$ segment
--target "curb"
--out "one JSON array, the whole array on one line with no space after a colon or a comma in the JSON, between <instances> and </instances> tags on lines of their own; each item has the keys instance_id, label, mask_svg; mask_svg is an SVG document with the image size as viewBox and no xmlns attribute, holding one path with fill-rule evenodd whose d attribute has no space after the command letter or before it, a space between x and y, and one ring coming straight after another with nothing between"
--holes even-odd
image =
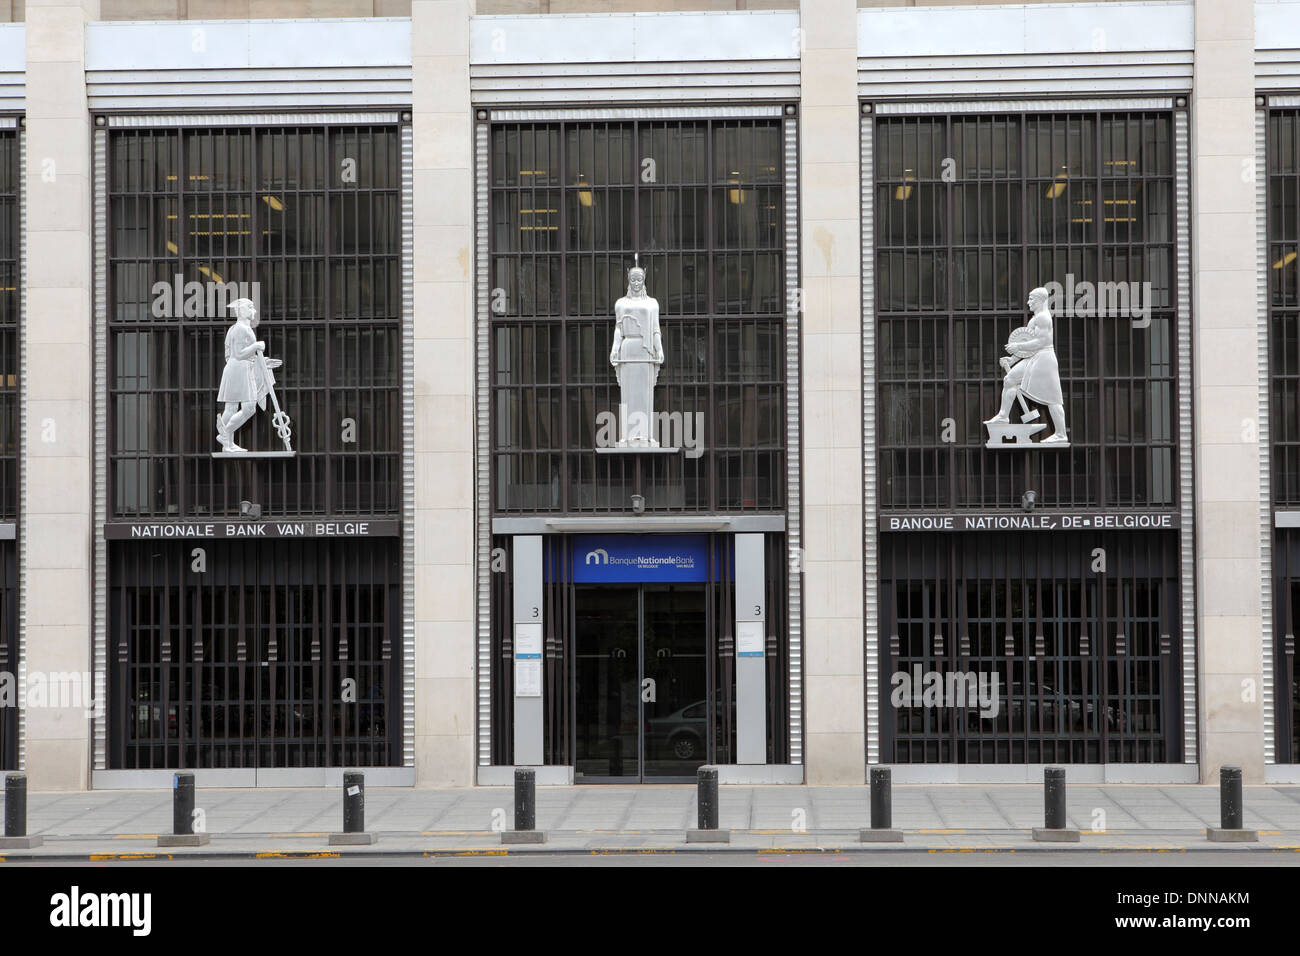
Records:
<instances>
[{"instance_id":1,"label":"curb","mask_svg":"<svg viewBox=\"0 0 1300 956\"><path fill-rule=\"evenodd\" d=\"M0 863L64 862L68 863L138 862L200 860L302 860L383 857L415 858L500 857L537 855L548 856L630 856L694 854L811 855L852 853L905 854L1016 854L1055 853L1160 854L1207 850L1216 853L1300 853L1300 845L1235 844L1216 846L1122 846L1052 845L949 847L892 845L869 845L774 847L742 847L724 844L651 847L523 847L441 848L329 850L201 850L193 852L160 852L44 853L0 854Z\"/></svg>"}]
</instances>

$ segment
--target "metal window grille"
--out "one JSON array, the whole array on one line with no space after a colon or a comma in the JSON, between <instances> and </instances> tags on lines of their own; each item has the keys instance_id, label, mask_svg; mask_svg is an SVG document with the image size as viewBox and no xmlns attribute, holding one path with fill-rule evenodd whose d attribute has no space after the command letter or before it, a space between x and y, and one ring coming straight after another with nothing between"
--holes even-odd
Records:
<instances>
[{"instance_id":1,"label":"metal window grille","mask_svg":"<svg viewBox=\"0 0 1300 956\"><path fill-rule=\"evenodd\" d=\"M1177 503L1173 129L1169 112L1079 112L1054 114L880 117L875 128L876 300L878 339L879 498L882 509L1016 506L1024 490L1035 489L1040 506L1113 507L1175 507ZM1054 281L1062 284L1062 303L1054 309L1054 327L1071 448L1029 458L986 450L982 422L999 408L1001 375L996 365L1009 332L1027 320L1026 293ZM1082 283L1090 283L1095 295L1089 307Z\"/></svg>"},{"instance_id":2,"label":"metal window grille","mask_svg":"<svg viewBox=\"0 0 1300 956\"><path fill-rule=\"evenodd\" d=\"M19 186L19 144L17 130L0 130L0 521L16 523L19 512L19 457L21 444L19 383L19 340L21 264ZM17 568L18 558L17 541L0 539L0 676L9 683L9 693L18 694L19 654ZM0 770L18 770L19 750L19 709L16 701L0 703Z\"/></svg>"},{"instance_id":3,"label":"metal window grille","mask_svg":"<svg viewBox=\"0 0 1300 956\"><path fill-rule=\"evenodd\" d=\"M203 542L204 570L197 570L193 542L123 542L109 568L110 657L108 663L111 769L383 766L400 764L401 667L400 637L401 602L400 551L397 539L279 540L271 542L224 540Z\"/></svg>"},{"instance_id":4,"label":"metal window grille","mask_svg":"<svg viewBox=\"0 0 1300 956\"><path fill-rule=\"evenodd\" d=\"M260 503L265 516L396 515L401 507L399 142L396 127L353 126L259 129L134 129L111 131L108 192L109 392L109 520L218 516L237 514L241 499ZM285 365L276 375L278 399L292 418L295 458L237 462L212 460L225 334L233 320L224 305L257 284L258 335ZM251 451L281 448L269 415L260 412L234 436Z\"/></svg>"},{"instance_id":5,"label":"metal window grille","mask_svg":"<svg viewBox=\"0 0 1300 956\"><path fill-rule=\"evenodd\" d=\"M1181 656L1179 650L1178 553L1176 537L1159 533L1091 535L1069 532L1050 535L884 535L882 550L881 625L883 635L881 719L886 763L1161 763L1181 760ZM1106 571L1096 571L1096 548L1104 549Z\"/></svg>"},{"instance_id":6,"label":"metal window grille","mask_svg":"<svg viewBox=\"0 0 1300 956\"><path fill-rule=\"evenodd\" d=\"M877 118L874 133L878 495L882 511L1019 509L1025 491L1035 491L1037 508L1168 509L1179 507L1176 335L1181 317L1176 310L1174 120L1168 111L1080 111L1054 113L929 115ZM1179 538L1169 533L881 535L881 735L884 761L934 763L1171 762L1183 759ZM1010 331L1026 323L1026 293L1036 285L1057 289L1052 315L1071 448L1026 454L987 450L982 422L1000 406L1002 374L997 364ZM933 673L955 692L957 674L998 678L1001 697L997 716L907 687ZM1105 550L1105 571L1092 566L1097 547Z\"/></svg>"},{"instance_id":7,"label":"metal window grille","mask_svg":"<svg viewBox=\"0 0 1300 956\"><path fill-rule=\"evenodd\" d=\"M493 513L627 511L632 494L644 495L647 511L704 512L780 511L785 505L784 203L782 131L778 120L495 123L490 133L491 431ZM636 253L647 270L647 291L659 300L665 357L655 401L673 445L696 443L702 451L673 456L612 456L596 454L602 413L618 412L619 390L608 360L613 332L612 305L622 293Z\"/></svg>"},{"instance_id":8,"label":"metal window grille","mask_svg":"<svg viewBox=\"0 0 1300 956\"><path fill-rule=\"evenodd\" d=\"M1300 507L1300 274L1300 109L1269 109L1266 120L1266 177L1267 297L1269 340L1270 488L1274 508ZM1281 762L1300 763L1300 672L1296 667L1295 636L1300 625L1300 531L1280 527L1274 533L1274 662L1276 682L1276 752Z\"/></svg>"}]
</instances>

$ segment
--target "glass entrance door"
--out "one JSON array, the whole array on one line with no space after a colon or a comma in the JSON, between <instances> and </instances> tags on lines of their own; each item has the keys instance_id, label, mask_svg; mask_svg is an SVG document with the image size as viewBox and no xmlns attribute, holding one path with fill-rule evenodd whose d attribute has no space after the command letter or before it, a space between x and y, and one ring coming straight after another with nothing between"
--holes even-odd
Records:
<instances>
[{"instance_id":1,"label":"glass entrance door","mask_svg":"<svg viewBox=\"0 0 1300 956\"><path fill-rule=\"evenodd\" d=\"M706 615L703 585L692 584L595 586L576 588L575 627L575 775L580 782L689 781L707 758L708 722Z\"/></svg>"}]
</instances>

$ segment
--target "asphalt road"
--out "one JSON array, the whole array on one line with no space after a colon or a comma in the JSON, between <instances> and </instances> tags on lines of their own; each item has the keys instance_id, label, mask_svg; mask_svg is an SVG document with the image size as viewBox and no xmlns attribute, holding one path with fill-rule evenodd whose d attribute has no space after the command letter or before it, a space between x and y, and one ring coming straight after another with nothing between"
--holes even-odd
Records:
<instances>
[{"instance_id":1,"label":"asphalt road","mask_svg":"<svg viewBox=\"0 0 1300 956\"><path fill-rule=\"evenodd\" d=\"M344 867L564 867L862 867L1105 867L1300 867L1300 854L1227 853L1212 851L1093 853L1076 851L1036 852L1031 854L964 852L871 853L867 852L827 853L755 853L555 854L537 852L507 856L480 856L419 858L376 855L313 860L233 860L109 861L80 865L88 870L104 867ZM7 867L61 865L67 864L11 863Z\"/></svg>"}]
</instances>

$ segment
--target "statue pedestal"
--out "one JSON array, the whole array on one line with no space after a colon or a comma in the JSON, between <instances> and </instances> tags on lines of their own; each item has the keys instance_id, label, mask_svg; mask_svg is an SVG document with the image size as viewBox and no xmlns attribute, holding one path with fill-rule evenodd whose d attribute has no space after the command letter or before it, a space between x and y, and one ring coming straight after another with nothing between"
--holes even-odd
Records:
<instances>
[{"instance_id":1,"label":"statue pedestal","mask_svg":"<svg viewBox=\"0 0 1300 956\"><path fill-rule=\"evenodd\" d=\"M599 447L595 449L597 454L614 454L625 455L648 454L675 454L683 450L679 447L645 446L628 446L622 447L614 446L612 447Z\"/></svg>"},{"instance_id":2,"label":"statue pedestal","mask_svg":"<svg viewBox=\"0 0 1300 956\"><path fill-rule=\"evenodd\" d=\"M212 457L218 459L253 459L276 458L290 458L296 456L296 451L279 451L213 452Z\"/></svg>"},{"instance_id":3,"label":"statue pedestal","mask_svg":"<svg viewBox=\"0 0 1300 956\"><path fill-rule=\"evenodd\" d=\"M1046 423L1028 424L985 424L990 438L986 443L986 448L997 449L1024 447L1038 447L1035 443L1031 441L1031 436L1047 428Z\"/></svg>"}]
</instances>

